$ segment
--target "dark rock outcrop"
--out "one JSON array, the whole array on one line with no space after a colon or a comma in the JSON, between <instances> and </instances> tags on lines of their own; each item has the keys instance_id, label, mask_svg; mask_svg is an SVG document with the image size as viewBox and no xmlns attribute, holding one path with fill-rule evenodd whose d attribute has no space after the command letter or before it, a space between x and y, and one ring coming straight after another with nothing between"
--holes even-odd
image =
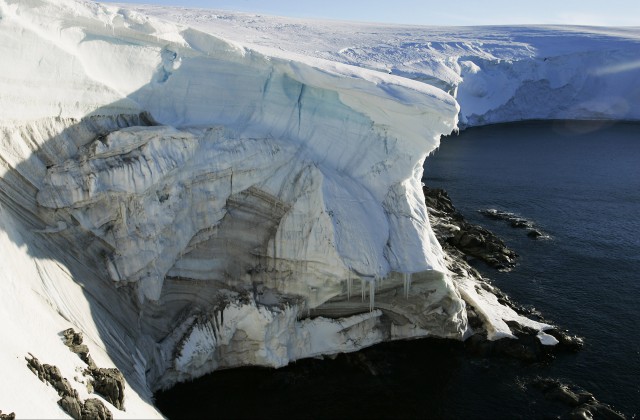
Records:
<instances>
[{"instance_id":1,"label":"dark rock outcrop","mask_svg":"<svg viewBox=\"0 0 640 420\"><path fill-rule=\"evenodd\" d=\"M94 362L89 353L88 347L83 342L83 337L81 332L75 332L73 328L68 329L63 331L62 334L64 338L64 342L67 347L73 352L77 354L90 368L95 368L97 367Z\"/></svg>"},{"instance_id":2,"label":"dark rock outcrop","mask_svg":"<svg viewBox=\"0 0 640 420\"><path fill-rule=\"evenodd\" d=\"M465 222L459 224L460 230L451 237L446 239L449 243L460 250L467 255L480 259L495 269L508 270L514 267L517 254L513 251L507 248L503 241L501 240L488 230L480 226Z\"/></svg>"},{"instance_id":3,"label":"dark rock outcrop","mask_svg":"<svg viewBox=\"0 0 640 420\"><path fill-rule=\"evenodd\" d=\"M449 244L466 255L483 261L494 268L502 270L509 270L515 266L516 253L508 248L503 241L490 231L480 226L469 223L463 217L455 208L445 190L424 186L423 190L425 197L425 202L431 213L437 216L441 220L437 228L433 227L437 237L442 245Z\"/></svg>"},{"instance_id":4,"label":"dark rock outcrop","mask_svg":"<svg viewBox=\"0 0 640 420\"><path fill-rule=\"evenodd\" d=\"M463 217L453 205L448 194L444 189L436 188L430 188L424 185L423 190L425 198L425 203L429 209L442 213L455 220L463 220Z\"/></svg>"},{"instance_id":5,"label":"dark rock outcrop","mask_svg":"<svg viewBox=\"0 0 640 420\"><path fill-rule=\"evenodd\" d=\"M513 213L492 209L479 210L479 212L490 219L507 221L511 227L515 228L526 229L527 231L527 236L533 239L544 238L548 238L549 236L545 234L537 228L535 227L534 223Z\"/></svg>"},{"instance_id":6,"label":"dark rock outcrop","mask_svg":"<svg viewBox=\"0 0 640 420\"><path fill-rule=\"evenodd\" d=\"M62 409L67 413L74 419L82 419L82 411L83 405L79 398L68 395L63 396L58 402Z\"/></svg>"},{"instance_id":7,"label":"dark rock outcrop","mask_svg":"<svg viewBox=\"0 0 640 420\"><path fill-rule=\"evenodd\" d=\"M55 388L61 398L58 401L58 405L70 416L76 420L109 420L113 418L109 409L99 400L93 398L88 399L84 402L80 399L76 390L72 387L67 379L62 376L59 368L53 365L43 364L34 356L30 354L26 359L28 368L44 382L49 384Z\"/></svg>"},{"instance_id":8,"label":"dark rock outcrop","mask_svg":"<svg viewBox=\"0 0 640 420\"><path fill-rule=\"evenodd\" d=\"M591 419L596 418L610 420L625 419L624 415L616 411L608 405L600 402L589 392L579 387L563 383L559 380L548 378L537 378L530 383L537 389L541 391L548 400L557 401L567 407L567 413L561 417L569 419Z\"/></svg>"},{"instance_id":9,"label":"dark rock outcrop","mask_svg":"<svg viewBox=\"0 0 640 420\"><path fill-rule=\"evenodd\" d=\"M63 377L58 367L53 365L45 364L40 363L37 358L30 354L31 358L26 358L28 368L42 381L53 386L61 397L67 396L73 396L77 398L77 391L74 390L67 379Z\"/></svg>"},{"instance_id":10,"label":"dark rock outcrop","mask_svg":"<svg viewBox=\"0 0 640 420\"><path fill-rule=\"evenodd\" d=\"M512 267L516 253L505 248L503 242L492 233L482 227L467 223L464 218L454 207L446 191L425 186L423 190L425 195L425 203L429 209L431 223L437 238L449 257L448 268L453 272L463 276L471 275L477 279L481 287L496 297L499 303L513 309L516 313L541 322L546 322L540 313L533 308L520 305L492 284L466 262L466 257L471 256L480 259L497 268ZM543 345L538 337L538 332L521 326L515 323L509 323L510 330L518 339L505 338L494 341L488 340L481 317L468 302L467 314L469 325L475 333L465 341L465 349L469 354L482 357L504 357L513 358L525 362L539 362L551 360L556 352L576 352L583 346L583 339L556 328L546 330L545 333L554 337L559 343L553 346ZM495 214L491 211L490 216L494 218L502 218L506 213ZM529 224L523 219L518 219L516 224Z\"/></svg>"},{"instance_id":11,"label":"dark rock outcrop","mask_svg":"<svg viewBox=\"0 0 640 420\"><path fill-rule=\"evenodd\" d=\"M103 403L99 400L95 398L88 398L84 403L82 410L82 420L112 420L113 418L112 414Z\"/></svg>"},{"instance_id":12,"label":"dark rock outcrop","mask_svg":"<svg viewBox=\"0 0 640 420\"><path fill-rule=\"evenodd\" d=\"M93 378L93 387L95 392L101 395L109 402L119 409L124 411L124 392L125 382L124 377L118 369L114 368L95 368L93 369L89 369L87 373Z\"/></svg>"},{"instance_id":13,"label":"dark rock outcrop","mask_svg":"<svg viewBox=\"0 0 640 420\"><path fill-rule=\"evenodd\" d=\"M448 267L452 272L462 276L470 275L478 279L481 287L495 296L500 303L511 308L519 314L541 322L546 322L540 313L533 308L522 306L513 301L504 293L492 284L466 262L465 256L472 256L480 259L497 268L504 263L511 267L516 254L512 251L505 253L507 260L495 255L501 253L504 245L500 239L484 228L467 223L464 218L454 207L445 190L424 187L425 203L429 209L431 223L437 238L448 255ZM475 333L464 342L465 353L471 357L502 357L519 360L525 363L545 363L551 361L558 352L575 352L580 350L584 343L583 339L558 328L546 329L544 333L553 336L559 343L555 345L544 345L538 337L538 331L511 322L507 324L517 339L505 338L494 341L488 340L481 317L468 302L467 313L469 325ZM620 419L625 417L609 406L596 400L592 394L580 388L564 384L558 380L537 378L529 384L543 392L545 399L565 405L568 410L559 418L576 419ZM534 227L533 223L509 213L497 212L482 213L493 219L507 220L515 228L523 228L528 230L528 236L533 238L549 237Z\"/></svg>"},{"instance_id":14,"label":"dark rock outcrop","mask_svg":"<svg viewBox=\"0 0 640 420\"><path fill-rule=\"evenodd\" d=\"M584 345L584 339L576 335L571 335L566 331L559 330L554 328L550 330L544 331L548 334L551 335L559 341L558 347L564 350L575 352L579 351Z\"/></svg>"},{"instance_id":15,"label":"dark rock outcrop","mask_svg":"<svg viewBox=\"0 0 640 420\"><path fill-rule=\"evenodd\" d=\"M8 414L3 414L2 410L0 410L0 420L15 420L16 416L14 412L12 412Z\"/></svg>"},{"instance_id":16,"label":"dark rock outcrop","mask_svg":"<svg viewBox=\"0 0 640 420\"><path fill-rule=\"evenodd\" d=\"M82 333L76 331L72 328L63 331L64 343L70 350L78 355L89 366L85 371L85 375L89 376L91 380L88 386L90 392L95 392L103 396L109 402L119 409L124 411L124 399L125 379L121 372L115 368L99 368L90 356L88 347L83 342L83 338Z\"/></svg>"},{"instance_id":17,"label":"dark rock outcrop","mask_svg":"<svg viewBox=\"0 0 640 420\"><path fill-rule=\"evenodd\" d=\"M527 234L527 236L533 239L537 239L545 236L543 233L536 229L531 229Z\"/></svg>"}]
</instances>

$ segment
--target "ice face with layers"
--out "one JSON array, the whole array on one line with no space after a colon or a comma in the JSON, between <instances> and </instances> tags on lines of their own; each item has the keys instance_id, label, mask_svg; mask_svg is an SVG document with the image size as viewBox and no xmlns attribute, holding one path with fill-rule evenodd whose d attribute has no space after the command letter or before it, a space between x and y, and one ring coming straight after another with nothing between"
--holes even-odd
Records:
<instances>
[{"instance_id":1,"label":"ice face with layers","mask_svg":"<svg viewBox=\"0 0 640 420\"><path fill-rule=\"evenodd\" d=\"M70 322L84 332L90 345L106 346L103 363L119 365L131 383L129 400L141 402L150 390L218 368L250 364L280 366L298 358L354 350L385 340L426 335L460 338L467 328L463 301L444 271L443 254L430 228L420 186L422 161L441 136L455 128L458 107L452 97L437 89L417 82L322 60L267 56L188 28L159 22L134 13L80 1L4 1L0 2L2 50L15 64L0 71L3 145L3 196L10 205L2 214L9 233L2 247L14 249L10 239L29 244L16 260L29 261L33 252L64 263L48 265L46 274L2 284L4 294L16 288L45 296L61 325ZM67 359L27 337L24 346L11 346L9 360L21 360L25 351ZM25 337L58 336L38 322L26 322L20 327ZM400 298L401 273L415 273L411 294ZM367 301L346 296L348 281ZM18 365L12 370L18 379L32 374ZM86 292L86 306L79 303L78 290ZM128 412L150 414L142 405ZM24 404L21 412L42 416ZM66 360L62 368L73 371L72 361ZM39 308L38 299L22 299ZM314 319L303 319L318 310Z\"/></svg>"},{"instance_id":2,"label":"ice face with layers","mask_svg":"<svg viewBox=\"0 0 640 420\"><path fill-rule=\"evenodd\" d=\"M15 383L37 387L22 361L27 351L59 366L69 378L81 362L67 351L55 351L59 331L72 325L84 333L91 350L102 366L119 366L127 379L127 412L117 416L144 417L159 415L151 407L149 391L220 368L252 364L280 366L299 358L354 350L386 340L430 336L462 339L467 331L466 305L471 303L484 318L489 339L512 336L506 321L514 320L540 330L547 327L521 318L471 281L456 280L445 270L445 257L431 230L420 183L424 158L437 146L440 136L456 128L459 108L454 98L441 88L405 78L312 57L281 52L270 54L227 41L188 27L156 20L135 12L84 1L60 0L0 0L0 50L13 66L0 66L1 242L6 281L0 282L0 294L19 298L0 308L6 330L20 338L3 347L2 361L13 380L0 383L0 396L18 404L22 416L48 417L38 406L57 406L52 396L35 392L30 402L16 393ZM51 322L42 322L30 314L50 314Z\"/></svg>"},{"instance_id":3,"label":"ice face with layers","mask_svg":"<svg viewBox=\"0 0 640 420\"><path fill-rule=\"evenodd\" d=\"M312 65L267 57L239 49L201 33L186 29L182 34L189 46L157 47L163 61L149 72L150 83L127 95L161 122L181 126L181 130L165 127L125 129L95 140L62 164L50 168L38 196L38 203L49 208L70 208L83 226L108 242L115 250L108 263L112 280L140 283L138 289L143 297L158 301L163 280L198 232L219 228L229 208L228 200L243 194L276 203L270 218L281 218L267 248L255 252L273 261L276 267L304 262L313 269L293 272L302 278L315 270L324 279L305 280L307 288L330 277L342 282L348 272L365 277L386 277L391 271L414 272L442 268L442 252L431 232L424 203L419 199L421 168L425 156L437 143L439 135L455 127L456 104L451 97L428 86L409 81L380 78L365 71L322 62ZM207 272L203 267L199 275L215 280L222 272ZM319 304L336 292L317 298ZM237 271L232 277L246 275Z\"/></svg>"}]
</instances>

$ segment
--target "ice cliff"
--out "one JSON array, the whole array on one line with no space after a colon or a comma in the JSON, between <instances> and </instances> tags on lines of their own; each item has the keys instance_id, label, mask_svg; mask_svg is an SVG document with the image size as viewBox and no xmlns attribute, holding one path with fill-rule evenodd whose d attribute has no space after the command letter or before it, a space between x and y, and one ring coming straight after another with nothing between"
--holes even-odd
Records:
<instances>
[{"instance_id":1,"label":"ice cliff","mask_svg":"<svg viewBox=\"0 0 640 420\"><path fill-rule=\"evenodd\" d=\"M120 367L127 381L124 412L110 406L116 417L155 417L150 391L220 368L251 364L281 366L300 358L354 350L386 340L431 336L462 339L470 332L465 311L469 304L482 316L490 339L512 336L506 321L515 321L540 330L548 327L518 316L471 280L453 276L431 229L420 182L424 159L438 144L440 136L456 129L460 112L465 123L488 122L486 106L454 91L460 86L479 86L469 98L499 95L490 83L500 83L464 60L422 62L424 78L409 74L407 68L381 72L373 65L236 43L184 25L151 18L137 12L80 0L0 0L0 132L0 258L2 270L0 315L6 338L0 358L7 381L0 381L0 409L28 417L62 416L56 405L57 396L25 368L24 357L29 353L58 366L85 398L89 394L78 373L82 362L62 345L59 332L71 326L82 332L98 365ZM34 391L27 395L16 383Z\"/></svg>"},{"instance_id":2,"label":"ice cliff","mask_svg":"<svg viewBox=\"0 0 640 420\"><path fill-rule=\"evenodd\" d=\"M211 33L275 52L283 50L367 68L416 80L436 86L454 95L460 106L460 127L535 119L639 120L640 85L638 81L640 70L640 33L636 27L616 28L577 26L531 26L433 27L292 19L264 15L223 11L203 11L153 6L136 6L136 10L193 26Z\"/></svg>"}]
</instances>

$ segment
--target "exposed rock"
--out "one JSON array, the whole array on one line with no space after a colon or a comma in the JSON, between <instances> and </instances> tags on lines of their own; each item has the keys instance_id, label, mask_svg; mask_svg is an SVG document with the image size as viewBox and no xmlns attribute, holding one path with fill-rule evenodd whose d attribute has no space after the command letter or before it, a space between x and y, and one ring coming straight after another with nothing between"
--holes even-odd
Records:
<instances>
[{"instance_id":1,"label":"exposed rock","mask_svg":"<svg viewBox=\"0 0 640 420\"><path fill-rule=\"evenodd\" d=\"M109 402L119 409L124 411L124 394L125 382L124 377L118 369L114 368L94 368L96 369L91 369L87 372L93 379L93 387L95 392L101 395Z\"/></svg>"},{"instance_id":2,"label":"exposed rock","mask_svg":"<svg viewBox=\"0 0 640 420\"><path fill-rule=\"evenodd\" d=\"M513 213L492 209L479 210L479 212L490 219L507 221L511 227L517 228L528 229L527 236L533 239L543 238L548 238L548 236L535 227L534 223Z\"/></svg>"},{"instance_id":3,"label":"exposed rock","mask_svg":"<svg viewBox=\"0 0 640 420\"><path fill-rule=\"evenodd\" d=\"M482 357L507 357L530 363L545 361L551 359L555 350L554 346L549 346L542 344L536 331L519 326L514 323L508 323L517 339L509 338L504 338L494 341L488 340L484 334L475 334L465 341L465 348L471 355Z\"/></svg>"},{"instance_id":4,"label":"exposed rock","mask_svg":"<svg viewBox=\"0 0 640 420\"><path fill-rule=\"evenodd\" d=\"M90 398L85 401L82 410L82 420L109 420L113 419L112 413L107 408L101 401L95 398Z\"/></svg>"},{"instance_id":5,"label":"exposed rock","mask_svg":"<svg viewBox=\"0 0 640 420\"><path fill-rule=\"evenodd\" d=\"M89 349L83 342L83 337L81 332L76 332L72 327L62 332L65 344L70 350L78 355L88 366L84 373L93 379L87 383L87 388L89 392L95 392L101 395L118 409L124 410L124 394L125 382L124 377L120 371L116 368L98 368L89 353Z\"/></svg>"},{"instance_id":6,"label":"exposed rock","mask_svg":"<svg viewBox=\"0 0 640 420\"><path fill-rule=\"evenodd\" d=\"M454 207L445 190L424 187L425 200L430 212L430 221L438 239L448 256L447 261L448 269L462 277L473 277L481 288L496 297L498 302L525 317L542 323L546 321L535 308L522 306L512 300L503 292L492 284L466 262L465 256L483 254L480 258L495 266L499 263L489 251L499 249L503 244L501 240L484 228L466 223L463 217ZM474 333L465 341L465 348L469 354L482 357L507 357L530 363L551 360L558 351L577 351L583 346L583 339L577 336L572 336L567 332L549 326L542 331L525 327L515 322L506 322L514 337L495 340L489 339L482 313L474 308L472 302L467 302L467 310L468 324ZM479 237L490 237L485 241ZM499 217L491 213L491 217Z\"/></svg>"},{"instance_id":7,"label":"exposed rock","mask_svg":"<svg viewBox=\"0 0 640 420\"><path fill-rule=\"evenodd\" d=\"M527 234L528 237L535 239L543 237L544 235L543 233L536 229L531 229Z\"/></svg>"},{"instance_id":8,"label":"exposed rock","mask_svg":"<svg viewBox=\"0 0 640 420\"><path fill-rule=\"evenodd\" d=\"M72 388L68 380L63 377L58 367L46 364L41 364L35 356L29 354L30 358L26 358L28 368L42 381L51 385L55 388L61 398L58 402L61 408L75 420L101 420L112 419L112 414L99 399L88 399L83 403L76 390ZM107 400L121 410L123 406L122 404L124 397L124 379L121 373L116 369L94 369L93 375L101 379L100 383L106 393ZM107 394L114 395L115 399L119 406L108 398ZM81 335L80 335L68 336L75 340L79 336L81 341ZM5 419L0 412L0 420L5 420Z\"/></svg>"},{"instance_id":9,"label":"exposed rock","mask_svg":"<svg viewBox=\"0 0 640 420\"><path fill-rule=\"evenodd\" d=\"M447 238L448 242L466 254L479 259L485 262L492 267L497 269L508 270L514 267L517 254L507 248L503 241L498 238L490 231L482 227L468 223L462 222L460 225L460 230L452 237Z\"/></svg>"},{"instance_id":10,"label":"exposed rock","mask_svg":"<svg viewBox=\"0 0 640 420\"><path fill-rule=\"evenodd\" d=\"M579 387L563 383L557 379L547 378L537 378L530 383L542 392L547 399L560 402L569 408L563 418L574 419L591 419L595 418L608 420L625 419L624 415L616 411L608 405L600 402L589 392Z\"/></svg>"},{"instance_id":11,"label":"exposed rock","mask_svg":"<svg viewBox=\"0 0 640 420\"><path fill-rule=\"evenodd\" d=\"M564 331L556 329L552 329L544 332L556 338L559 342L559 347L566 350L576 352L582 348L584 344L584 339L576 335L569 335L568 331Z\"/></svg>"},{"instance_id":12,"label":"exposed rock","mask_svg":"<svg viewBox=\"0 0 640 420\"><path fill-rule=\"evenodd\" d=\"M66 395L58 401L58 403L64 411L68 414L74 419L82 419L82 409L83 405L79 398L70 395Z\"/></svg>"},{"instance_id":13,"label":"exposed rock","mask_svg":"<svg viewBox=\"0 0 640 420\"><path fill-rule=\"evenodd\" d=\"M89 350L87 346L83 342L83 337L81 332L75 332L74 328L70 328L63 331L62 334L64 338L64 342L67 347L73 352L77 354L84 362L88 364L90 368L95 368L97 367L89 354Z\"/></svg>"},{"instance_id":14,"label":"exposed rock","mask_svg":"<svg viewBox=\"0 0 640 420\"><path fill-rule=\"evenodd\" d=\"M61 397L68 395L77 397L77 391L74 390L67 379L63 377L58 367L53 365L45 364L41 364L37 358L30 354L31 358L25 358L27 365L32 372L37 375L40 380L53 386Z\"/></svg>"},{"instance_id":15,"label":"exposed rock","mask_svg":"<svg viewBox=\"0 0 640 420\"><path fill-rule=\"evenodd\" d=\"M12 412L8 414L4 414L3 415L2 410L0 410L0 420L15 420L16 416L14 412Z\"/></svg>"},{"instance_id":16,"label":"exposed rock","mask_svg":"<svg viewBox=\"0 0 640 420\"><path fill-rule=\"evenodd\" d=\"M466 222L464 218L454 207L446 191L441 189L424 186L423 190L425 197L425 202L431 213L440 219L439 227L434 226L434 230L438 239L443 246L447 243L458 249L464 254L481 260L497 269L508 270L514 267L517 254L513 251L507 248L503 241L490 231L480 226Z\"/></svg>"},{"instance_id":17,"label":"exposed rock","mask_svg":"<svg viewBox=\"0 0 640 420\"><path fill-rule=\"evenodd\" d=\"M431 188L424 186L423 190L425 197L425 202L429 209L444 213L444 214L457 220L463 220L463 216L454 207L448 194L444 189L435 188Z\"/></svg>"},{"instance_id":18,"label":"exposed rock","mask_svg":"<svg viewBox=\"0 0 640 420\"><path fill-rule=\"evenodd\" d=\"M586 419L599 418L607 420L612 420L625 419L626 417L622 414L614 410L606 404L595 401L596 402L586 403L579 406L568 415L568 418L573 419Z\"/></svg>"}]
</instances>

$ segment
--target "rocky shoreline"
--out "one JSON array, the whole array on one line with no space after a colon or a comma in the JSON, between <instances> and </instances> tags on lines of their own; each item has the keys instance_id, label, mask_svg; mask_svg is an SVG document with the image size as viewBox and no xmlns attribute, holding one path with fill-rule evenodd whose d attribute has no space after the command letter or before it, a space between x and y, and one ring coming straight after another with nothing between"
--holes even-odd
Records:
<instances>
[{"instance_id":1,"label":"rocky shoreline","mask_svg":"<svg viewBox=\"0 0 640 420\"><path fill-rule=\"evenodd\" d=\"M467 306L468 322L475 333L463 342L426 337L418 342L394 341L384 343L351 353L343 353L316 359L303 359L277 370L253 367L217 371L192 382L178 384L155 395L158 408L168 417L197 416L213 410L223 416L246 418L258 416L265 418L281 418L284 413L307 409L309 398L322 398L329 388L340 389L342 394L360 393L360 400L366 399L366 393L378 395L381 389L388 390L388 383L414 381L420 392L437 393L459 365L488 364L499 369L523 366L525 372L537 371L536 366L550 363L558 353L575 353L583 347L583 339L558 328L543 331L559 342L554 346L542 344L536 330L509 323L512 332L518 339L489 340L481 317L472 306ZM478 259L501 271L515 268L517 254L511 250L495 235L482 227L468 223L455 208L445 191L425 187L424 191L432 227L446 254L447 267L456 276L473 278L479 286L494 295L498 301L524 316L543 322L542 315L513 301L468 263ZM522 390L537 411L528 417L587 418L619 419L624 417L609 406L600 402L589 392L556 379L544 378L528 373L525 378L508 378L521 384L512 386L514 394ZM398 412L386 412L389 406L369 407L354 403L348 398L336 400L330 397L333 403L315 407L310 418L351 417L359 418L369 415L376 418L396 418ZM405 409L406 418L425 417L425 405ZM254 397L256 407L238 403L237 391ZM523 413L505 411L496 415L516 418ZM205 393L218 396L210 401L196 396ZM452 416L446 412L431 412L431 416ZM428 371L428 379L417 372Z\"/></svg>"},{"instance_id":2,"label":"rocky shoreline","mask_svg":"<svg viewBox=\"0 0 640 420\"><path fill-rule=\"evenodd\" d=\"M498 270L507 271L515 267L516 263L517 253L509 249L501 239L484 227L467 222L462 215L453 205L446 190L424 186L423 190L430 217L430 221L439 242L449 257L447 261L448 267L452 272L473 277L486 290L495 295L500 303L509 307L519 314L540 322L545 322L543 316L538 312L514 302L503 292L493 285L468 263L472 260L477 259ZM512 357L528 362L547 360L553 357L554 352L562 351L576 352L583 346L583 339L558 328L549 329L544 331L559 342L555 345L544 345L538 337L538 331L521 326L514 322L508 322L509 326L518 340L506 339L491 341L487 339L486 334L477 333L465 340L465 345L471 353L484 357L498 355ZM472 328L481 328L482 322L474 308L468 308L469 321Z\"/></svg>"},{"instance_id":3,"label":"rocky shoreline","mask_svg":"<svg viewBox=\"0 0 640 420\"><path fill-rule=\"evenodd\" d=\"M466 261L472 258L482 260L491 267L502 270L511 270L515 265L515 261L518 256L517 253L507 247L504 242L489 230L481 226L468 223L453 205L446 191L442 189L432 188L424 186L423 190L425 201L430 213L433 228L437 238L448 253L453 248L460 252L462 258Z\"/></svg>"},{"instance_id":4,"label":"rocky shoreline","mask_svg":"<svg viewBox=\"0 0 640 420\"><path fill-rule=\"evenodd\" d=\"M478 259L499 270L507 271L515 267L517 253L507 248L503 241L484 227L468 223L460 212L456 210L445 190L424 186L423 190L430 215L430 221L439 242L449 257L448 268L454 272L465 273L472 276L497 297L499 302L511 308L518 313L541 322L545 321L540 313L513 302L506 294L493 285L468 263L471 259ZM557 345L544 345L538 337L537 331L512 322L508 325L518 340L505 338L493 341L488 340L485 334L477 333L465 340L464 347L467 354L472 357L506 357L528 363L541 362L546 363L554 359L555 355L560 352L577 352L584 346L584 339L558 327L544 331L558 341ZM538 377L530 381L527 385L542 392L547 400L559 402L565 406L565 411L560 418L581 419L601 418L606 419L622 419L626 417L608 405L599 401L589 392L577 386L564 383L558 379ZM489 218L508 221L514 228L527 228L529 238L549 237L535 227L533 223L510 213L490 209L480 212ZM473 308L468 308L469 324L478 329L483 324Z\"/></svg>"},{"instance_id":5,"label":"rocky shoreline","mask_svg":"<svg viewBox=\"0 0 640 420\"><path fill-rule=\"evenodd\" d=\"M507 222L511 227L519 229L526 229L528 238L536 239L549 238L549 235L543 232L531 221L516 215L516 214L495 209L483 209L478 211L487 218L495 220L501 220Z\"/></svg>"}]
</instances>

